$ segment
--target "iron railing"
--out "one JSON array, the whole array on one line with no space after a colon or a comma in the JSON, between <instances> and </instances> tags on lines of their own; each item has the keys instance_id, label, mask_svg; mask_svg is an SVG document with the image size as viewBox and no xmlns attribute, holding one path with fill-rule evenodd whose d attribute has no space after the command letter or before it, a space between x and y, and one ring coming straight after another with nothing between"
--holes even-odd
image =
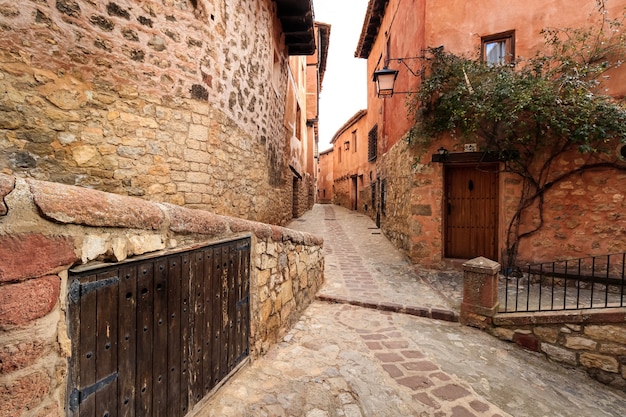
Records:
<instances>
[{"instance_id":1,"label":"iron railing","mask_svg":"<svg viewBox=\"0 0 626 417\"><path fill-rule=\"evenodd\" d=\"M626 307L626 253L622 253L575 259L530 265L524 267L507 270L500 287L499 299L504 301L504 305L499 311L504 312L531 312Z\"/></svg>"}]
</instances>

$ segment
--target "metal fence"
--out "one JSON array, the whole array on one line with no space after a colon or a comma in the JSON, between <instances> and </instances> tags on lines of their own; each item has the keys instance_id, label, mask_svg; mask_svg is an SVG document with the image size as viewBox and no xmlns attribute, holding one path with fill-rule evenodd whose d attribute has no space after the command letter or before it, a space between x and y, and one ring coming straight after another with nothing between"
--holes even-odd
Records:
<instances>
[{"instance_id":1,"label":"metal fence","mask_svg":"<svg viewBox=\"0 0 626 417\"><path fill-rule=\"evenodd\" d=\"M533 312L626 307L625 297L626 281L625 273L626 263L626 253L599 256L528 265L522 268L515 268L507 270L500 287L499 299L504 301L504 305L500 307L500 312Z\"/></svg>"}]
</instances>

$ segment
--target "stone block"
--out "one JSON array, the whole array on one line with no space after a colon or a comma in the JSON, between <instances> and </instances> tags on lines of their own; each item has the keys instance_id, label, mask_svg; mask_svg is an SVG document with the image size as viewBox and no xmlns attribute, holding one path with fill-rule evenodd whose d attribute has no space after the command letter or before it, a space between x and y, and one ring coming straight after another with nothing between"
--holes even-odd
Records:
<instances>
[{"instance_id":1,"label":"stone block","mask_svg":"<svg viewBox=\"0 0 626 417\"><path fill-rule=\"evenodd\" d=\"M551 344L543 343L541 345L541 351L545 353L550 359L560 362L566 363L572 365L577 365L577 360L576 353L558 346L555 346Z\"/></svg>"},{"instance_id":2,"label":"stone block","mask_svg":"<svg viewBox=\"0 0 626 417\"><path fill-rule=\"evenodd\" d=\"M412 214L418 216L432 216L432 206L428 204L417 204L412 206Z\"/></svg>"},{"instance_id":3,"label":"stone block","mask_svg":"<svg viewBox=\"0 0 626 417\"><path fill-rule=\"evenodd\" d=\"M535 335L545 342L552 343L556 343L560 332L558 328L550 327L537 327L533 330Z\"/></svg>"},{"instance_id":4,"label":"stone block","mask_svg":"<svg viewBox=\"0 0 626 417\"><path fill-rule=\"evenodd\" d=\"M605 341L617 343L626 344L626 326L610 325L589 325L584 328L584 334L598 341Z\"/></svg>"},{"instance_id":5,"label":"stone block","mask_svg":"<svg viewBox=\"0 0 626 417\"><path fill-rule=\"evenodd\" d=\"M447 401L455 401L459 399L470 395L472 393L465 388L457 384L449 384L432 390L432 394L441 399Z\"/></svg>"},{"instance_id":6,"label":"stone block","mask_svg":"<svg viewBox=\"0 0 626 417\"><path fill-rule=\"evenodd\" d=\"M565 340L564 346L571 349L578 350L595 350L597 343L593 340L587 338L575 336L568 336Z\"/></svg>"},{"instance_id":7,"label":"stone block","mask_svg":"<svg viewBox=\"0 0 626 417\"><path fill-rule=\"evenodd\" d=\"M15 185L15 178L4 174L0 174L0 216L5 216L8 212L8 208L4 202L4 198L14 189Z\"/></svg>"},{"instance_id":8,"label":"stone block","mask_svg":"<svg viewBox=\"0 0 626 417\"><path fill-rule=\"evenodd\" d=\"M0 328L13 325L21 326L46 315L52 310L59 300L60 286L60 278L57 276L45 276L45 277L34 279L28 281L0 286Z\"/></svg>"},{"instance_id":9,"label":"stone block","mask_svg":"<svg viewBox=\"0 0 626 417\"><path fill-rule=\"evenodd\" d=\"M513 330L501 327L497 327L492 330L493 337L494 336L500 339L509 341L513 342L513 337L515 333Z\"/></svg>"},{"instance_id":10,"label":"stone block","mask_svg":"<svg viewBox=\"0 0 626 417\"><path fill-rule=\"evenodd\" d=\"M607 372L616 373L619 371L619 364L616 358L609 356L592 353L585 352L580 354L580 359L579 357L580 364L588 368L595 368L600 369Z\"/></svg>"},{"instance_id":11,"label":"stone block","mask_svg":"<svg viewBox=\"0 0 626 417\"><path fill-rule=\"evenodd\" d=\"M0 415L5 416L21 416L40 405L44 398L49 393L51 382L50 376L40 371L36 371L12 380L0 385Z\"/></svg>"},{"instance_id":12,"label":"stone block","mask_svg":"<svg viewBox=\"0 0 626 417\"><path fill-rule=\"evenodd\" d=\"M38 340L31 341L27 341L15 344L7 344L1 347L0 348L0 373L5 375L28 366L32 364L46 352L46 348L43 342Z\"/></svg>"},{"instance_id":13,"label":"stone block","mask_svg":"<svg viewBox=\"0 0 626 417\"><path fill-rule=\"evenodd\" d=\"M615 355L626 356L626 345L621 344L607 343L601 343L599 348L599 352L611 355Z\"/></svg>"},{"instance_id":14,"label":"stone block","mask_svg":"<svg viewBox=\"0 0 626 417\"><path fill-rule=\"evenodd\" d=\"M74 243L71 238L58 236L52 237L36 234L20 234L9 236L0 236L0 278L0 282L7 282L27 279L57 272L73 264L78 258L74 250Z\"/></svg>"},{"instance_id":15,"label":"stone block","mask_svg":"<svg viewBox=\"0 0 626 417\"><path fill-rule=\"evenodd\" d=\"M269 269L262 269L257 272L257 286L262 287L267 285L270 279L271 275L271 270Z\"/></svg>"},{"instance_id":16,"label":"stone block","mask_svg":"<svg viewBox=\"0 0 626 417\"><path fill-rule=\"evenodd\" d=\"M293 299L293 290L291 281L286 281L281 287L281 296L283 304L287 303L288 302Z\"/></svg>"},{"instance_id":17,"label":"stone block","mask_svg":"<svg viewBox=\"0 0 626 417\"><path fill-rule=\"evenodd\" d=\"M541 343L539 339L535 336L531 334L525 334L516 332L513 337L513 342L525 348L536 352L540 351L540 347Z\"/></svg>"}]
</instances>

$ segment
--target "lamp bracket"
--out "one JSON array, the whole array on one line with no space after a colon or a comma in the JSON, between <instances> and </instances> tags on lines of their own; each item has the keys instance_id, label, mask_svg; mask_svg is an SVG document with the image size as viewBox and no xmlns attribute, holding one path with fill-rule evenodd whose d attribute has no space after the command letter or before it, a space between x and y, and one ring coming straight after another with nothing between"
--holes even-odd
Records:
<instances>
[{"instance_id":1,"label":"lamp bracket","mask_svg":"<svg viewBox=\"0 0 626 417\"><path fill-rule=\"evenodd\" d=\"M409 60L421 60L426 58L423 56L417 56L415 57L391 58L386 58L385 61L385 67L389 66L388 65L389 61L396 61L404 65L409 71L413 76L418 76L419 72L414 70L404 61Z\"/></svg>"}]
</instances>

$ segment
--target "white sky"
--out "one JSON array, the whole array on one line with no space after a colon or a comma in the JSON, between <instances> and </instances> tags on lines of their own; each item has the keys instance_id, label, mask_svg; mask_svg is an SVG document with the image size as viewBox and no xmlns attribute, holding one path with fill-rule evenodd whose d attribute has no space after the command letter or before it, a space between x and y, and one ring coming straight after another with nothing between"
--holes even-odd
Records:
<instances>
[{"instance_id":1,"label":"white sky","mask_svg":"<svg viewBox=\"0 0 626 417\"><path fill-rule=\"evenodd\" d=\"M319 152L331 148L330 142L335 133L358 111L367 107L366 91L367 87L366 60L354 57L362 27L368 0L313 0L315 21L331 24L328 56L320 99L319 132Z\"/></svg>"}]
</instances>

